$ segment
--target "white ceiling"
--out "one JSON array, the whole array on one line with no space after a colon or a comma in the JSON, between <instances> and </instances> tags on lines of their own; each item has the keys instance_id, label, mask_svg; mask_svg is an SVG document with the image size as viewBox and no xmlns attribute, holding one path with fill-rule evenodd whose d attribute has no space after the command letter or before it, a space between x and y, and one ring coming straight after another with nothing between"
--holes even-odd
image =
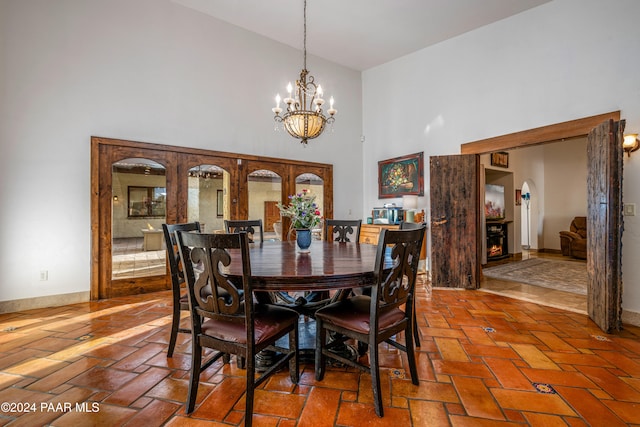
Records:
<instances>
[{"instance_id":1,"label":"white ceiling","mask_svg":"<svg viewBox=\"0 0 640 427\"><path fill-rule=\"evenodd\" d=\"M543 4L552 0L307 0L307 52L355 70L365 70L502 19ZM303 46L303 0L170 0L175 3L194 9L222 20L301 50Z\"/></svg>"}]
</instances>

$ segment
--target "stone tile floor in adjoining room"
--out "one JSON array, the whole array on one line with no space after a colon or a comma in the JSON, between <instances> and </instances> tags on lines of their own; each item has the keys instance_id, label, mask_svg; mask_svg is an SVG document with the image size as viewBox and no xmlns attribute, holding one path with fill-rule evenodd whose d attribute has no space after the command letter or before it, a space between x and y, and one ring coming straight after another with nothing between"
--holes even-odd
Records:
<instances>
[{"instance_id":1,"label":"stone tile floor in adjoining room","mask_svg":"<svg viewBox=\"0 0 640 427\"><path fill-rule=\"evenodd\" d=\"M568 292L512 281L483 277L480 286L481 291L494 293L500 295L540 304L547 306L559 308L571 311L578 313L587 314L587 296L575 293ZM522 250L521 260L536 258L541 258L560 261L574 262L583 265L586 272L586 261L580 260L554 253L549 253L539 252L532 250ZM491 266L504 263L517 262L520 260L509 259L490 264Z\"/></svg>"},{"instance_id":2,"label":"stone tile floor in adjoining room","mask_svg":"<svg viewBox=\"0 0 640 427\"><path fill-rule=\"evenodd\" d=\"M430 300L421 285L418 296L418 318L422 347L417 349L420 383L415 387L407 377L405 356L383 344L381 354L385 418L378 418L374 412L369 375L349 369L330 368L323 382L315 382L313 365L303 365L299 385L292 384L284 370L270 379L256 393L254 425L261 426L560 426L608 426L640 425L640 328L629 326L613 334L604 334L584 315L484 292L434 289ZM174 358L166 358L171 308L170 292L150 294L0 315L0 425L23 426L53 425L58 426L216 426L243 425L244 412L244 372L234 360L226 366L218 362L203 372L195 411L188 417L184 411L190 364L190 337L181 333Z\"/></svg>"},{"instance_id":3,"label":"stone tile floor in adjoining room","mask_svg":"<svg viewBox=\"0 0 640 427\"><path fill-rule=\"evenodd\" d=\"M112 269L112 277L115 279L134 278L158 275L164 275L167 269L166 256L166 250L163 243L162 250L155 250L143 251L143 238L119 238L113 240Z\"/></svg>"}]
</instances>

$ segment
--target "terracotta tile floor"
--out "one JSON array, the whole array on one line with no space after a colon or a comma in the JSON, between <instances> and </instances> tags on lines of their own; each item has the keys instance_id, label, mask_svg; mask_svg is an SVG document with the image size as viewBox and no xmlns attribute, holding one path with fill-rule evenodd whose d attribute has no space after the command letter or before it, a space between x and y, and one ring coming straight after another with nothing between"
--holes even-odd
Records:
<instances>
[{"instance_id":1,"label":"terracotta tile floor","mask_svg":"<svg viewBox=\"0 0 640 427\"><path fill-rule=\"evenodd\" d=\"M479 291L434 290L430 300L421 286L418 303L418 322L423 346L416 351L421 385L413 386L404 370L405 358L390 348L382 352L385 417L381 419L374 414L369 374L330 367L323 382L315 382L313 366L304 364L299 386L291 384L285 371L276 375L256 393L254 423L259 426L492 426L521 425L544 426L609 426L640 425L640 328L629 326L619 333L604 335L585 315ZM243 424L245 370L238 369L235 359L228 366L217 363L202 373L197 408L189 417L184 412L190 357L190 337L181 334L174 358L166 358L170 313L170 292L152 294L0 315L0 403L0 425L23 426L53 425L58 426L215 426Z\"/></svg>"}]
</instances>

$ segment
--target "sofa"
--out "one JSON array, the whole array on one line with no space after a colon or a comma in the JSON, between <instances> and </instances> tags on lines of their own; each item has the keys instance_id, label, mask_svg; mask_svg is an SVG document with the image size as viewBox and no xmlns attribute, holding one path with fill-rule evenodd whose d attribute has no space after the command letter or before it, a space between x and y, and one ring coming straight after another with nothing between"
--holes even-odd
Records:
<instances>
[{"instance_id":1,"label":"sofa","mask_svg":"<svg viewBox=\"0 0 640 427\"><path fill-rule=\"evenodd\" d=\"M560 231L561 250L563 256L570 256L576 258L583 259L587 259L587 220L585 216L580 216L574 218L570 225L570 231Z\"/></svg>"}]
</instances>

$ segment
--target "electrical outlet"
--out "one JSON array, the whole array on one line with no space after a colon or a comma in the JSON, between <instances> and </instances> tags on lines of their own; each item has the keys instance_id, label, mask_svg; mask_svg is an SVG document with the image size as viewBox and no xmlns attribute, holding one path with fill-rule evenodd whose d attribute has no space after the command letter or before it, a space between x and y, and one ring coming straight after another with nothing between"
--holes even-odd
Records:
<instances>
[{"instance_id":1,"label":"electrical outlet","mask_svg":"<svg viewBox=\"0 0 640 427\"><path fill-rule=\"evenodd\" d=\"M40 281L47 281L48 279L48 270L41 270L40 273Z\"/></svg>"},{"instance_id":2,"label":"electrical outlet","mask_svg":"<svg viewBox=\"0 0 640 427\"><path fill-rule=\"evenodd\" d=\"M636 204L634 203L625 203L624 206L624 211L623 211L625 216L635 216L636 214Z\"/></svg>"}]
</instances>

